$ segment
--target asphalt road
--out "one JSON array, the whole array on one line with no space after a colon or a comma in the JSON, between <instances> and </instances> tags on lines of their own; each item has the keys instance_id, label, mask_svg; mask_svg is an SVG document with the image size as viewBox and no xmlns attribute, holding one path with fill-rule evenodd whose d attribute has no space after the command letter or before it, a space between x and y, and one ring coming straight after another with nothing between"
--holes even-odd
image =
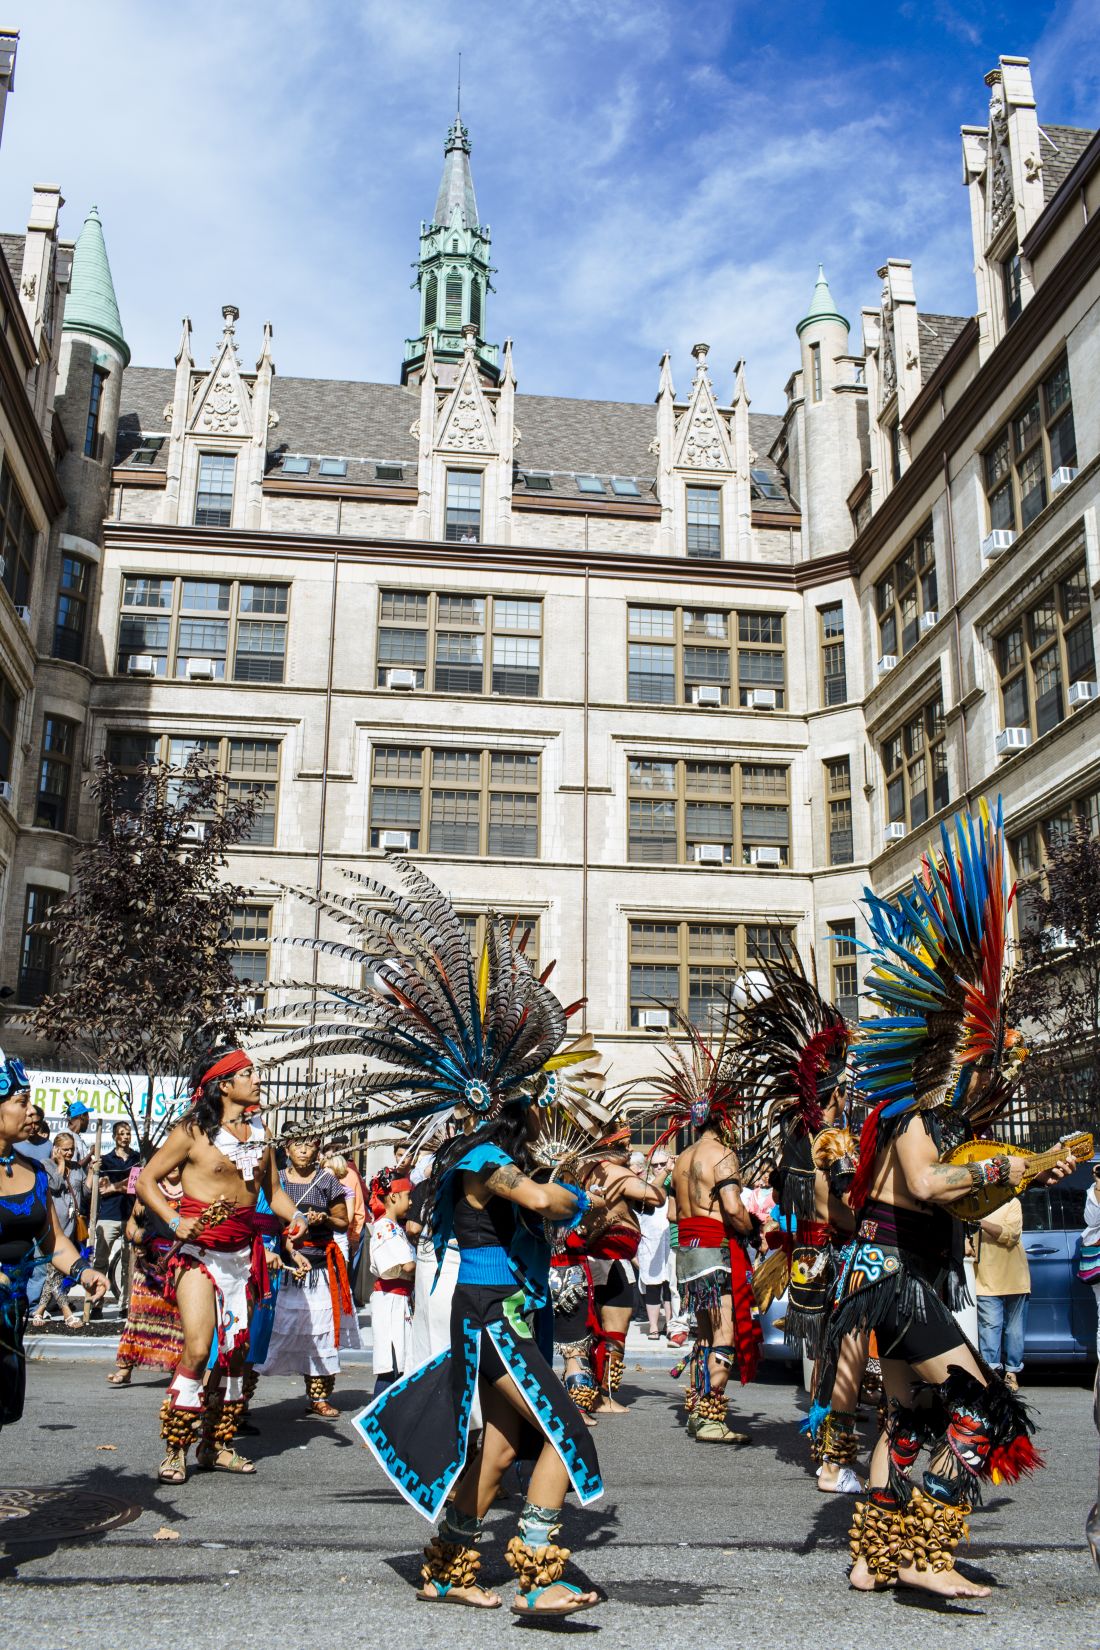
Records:
<instances>
[{"instance_id":1,"label":"asphalt road","mask_svg":"<svg viewBox=\"0 0 1100 1650\"><path fill-rule=\"evenodd\" d=\"M388 1650L481 1649L531 1631L598 1635L605 1647L671 1646L823 1649L865 1643L870 1650L923 1647L1087 1650L1100 1644L1100 1581L1083 1544L1083 1522L1096 1490L1097 1444L1085 1385L1043 1385L1033 1389L1049 1469L1010 1496L993 1489L973 1523L970 1572L995 1581L994 1595L983 1606L935 1606L912 1594L864 1597L845 1587L846 1529L851 1503L817 1494L796 1429L798 1406L791 1386L774 1376L737 1396L755 1443L746 1450L709 1449L688 1443L676 1419L676 1385L653 1367L628 1374L629 1417L601 1422L598 1437L608 1493L587 1512L568 1502L564 1538L610 1601L574 1622L520 1624L505 1610L490 1614L417 1604L412 1592L428 1527L401 1501L346 1425L301 1421L300 1387L288 1379L262 1382L257 1413L263 1433L246 1444L261 1469L254 1479L199 1474L180 1489L155 1483L161 1383L144 1379L119 1392L106 1387L104 1363L65 1361L32 1364L26 1418L0 1439L0 1485L117 1497L141 1510L134 1520L92 1539L19 1541L19 1521L0 1527L0 1648L6 1650L198 1650L224 1645L240 1650L320 1650L352 1643ZM512 1498L491 1515L484 1575L509 1581L501 1556L520 1505ZM365 1400L366 1370L349 1370L336 1396L350 1414Z\"/></svg>"}]
</instances>

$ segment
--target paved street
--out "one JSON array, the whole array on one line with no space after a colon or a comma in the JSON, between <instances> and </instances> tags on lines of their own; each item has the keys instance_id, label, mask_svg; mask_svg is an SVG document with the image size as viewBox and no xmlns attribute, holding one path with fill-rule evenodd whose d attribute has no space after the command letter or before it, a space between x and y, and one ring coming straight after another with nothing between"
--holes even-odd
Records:
<instances>
[{"instance_id":1,"label":"paved street","mask_svg":"<svg viewBox=\"0 0 1100 1650\"><path fill-rule=\"evenodd\" d=\"M140 1507L140 1516L99 1538L34 1546L9 1542L0 1577L0 1646L39 1650L173 1650L214 1643L290 1650L359 1641L410 1647L479 1647L526 1630L509 1615L419 1606L411 1592L427 1527L402 1503L346 1426L301 1421L295 1382L263 1382L258 1413L264 1434L247 1442L261 1469L255 1480L199 1475L179 1490L154 1483L160 1382L110 1391L103 1362L33 1363L27 1418L0 1441L3 1486L61 1486L113 1496ZM687 1444L675 1419L675 1386L659 1368L631 1373L634 1414L599 1427L607 1497L585 1513L569 1504L564 1539L582 1550L586 1570L612 1601L589 1616L537 1630L599 1633L606 1646L786 1646L851 1644L863 1633L874 1650L930 1645L1083 1650L1100 1642L1100 1585L1083 1544L1083 1521L1095 1490L1096 1445L1084 1386L1043 1386L1034 1392L1050 1467L1040 1480L1010 1497L994 1490L976 1524L969 1562L997 1579L994 1596L984 1608L938 1610L913 1595L869 1599L846 1590L843 1545L849 1505L816 1495L795 1430L791 1388L773 1377L738 1399L756 1440L749 1451L708 1450ZM501 1550L519 1507L513 1499L492 1516L485 1573L505 1579ZM337 1396L349 1412L363 1401L366 1370L350 1370Z\"/></svg>"}]
</instances>

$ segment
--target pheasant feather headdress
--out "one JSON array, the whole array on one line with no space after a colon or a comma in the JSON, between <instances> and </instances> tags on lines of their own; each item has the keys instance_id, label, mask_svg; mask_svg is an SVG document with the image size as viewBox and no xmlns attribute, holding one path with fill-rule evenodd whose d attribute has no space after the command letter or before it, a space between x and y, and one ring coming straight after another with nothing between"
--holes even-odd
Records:
<instances>
[{"instance_id":1,"label":"pheasant feather headdress","mask_svg":"<svg viewBox=\"0 0 1100 1650\"><path fill-rule=\"evenodd\" d=\"M657 1097L642 1115L643 1120L660 1125L652 1152L671 1141L682 1130L699 1130L716 1120L731 1139L740 1131L741 1097L731 1073L729 1055L735 1004L726 1002L718 1039L709 1043L694 1024L675 1007L670 1012L675 1031L670 1031L660 1053L662 1070L630 1086L656 1091Z\"/></svg>"},{"instance_id":2,"label":"pheasant feather headdress","mask_svg":"<svg viewBox=\"0 0 1100 1650\"><path fill-rule=\"evenodd\" d=\"M1002 1111L1012 1090L1001 1069L1008 1060L1022 1060L1026 1054L1022 1038L1004 1024L1003 1001L1008 921L1015 890L1007 881L1002 806L999 798L993 815L983 799L976 813L959 812L950 829L940 825L940 850L927 851L908 891L887 902L867 889L865 899L872 940L860 943L873 959L865 991L883 1010L882 1017L863 1021L851 1053L856 1086L872 1107L865 1126L860 1160L869 1175L882 1127L915 1109L951 1108L975 1125L986 1125Z\"/></svg>"},{"instance_id":3,"label":"pheasant feather headdress","mask_svg":"<svg viewBox=\"0 0 1100 1650\"><path fill-rule=\"evenodd\" d=\"M289 943L352 962L363 969L363 985L314 985L312 1001L282 1006L278 1016L314 1010L316 1023L278 1033L274 1045L294 1045L294 1058L306 1052L316 1059L357 1056L373 1064L300 1099L291 1133L299 1133L320 1121L327 1129L356 1130L378 1123L411 1123L459 1110L483 1122L511 1103L530 1103L528 1086L537 1075L592 1058L590 1048L560 1051L569 1017L581 1004L564 1007L546 983L553 964L536 976L524 953L527 934L516 936L514 926L490 913L480 957L473 955L463 922L448 898L413 864L395 856L389 861L402 881L399 889L345 868L344 875L358 886L354 895L292 890L350 933L348 940L296 938Z\"/></svg>"},{"instance_id":4,"label":"pheasant feather headdress","mask_svg":"<svg viewBox=\"0 0 1100 1650\"><path fill-rule=\"evenodd\" d=\"M741 1014L735 1058L738 1077L747 1110L749 1139L742 1168L749 1172L762 1155L777 1155L792 1137L815 1135L823 1125L823 1106L837 1086L845 1065L853 1032L841 1013L819 990L813 953L808 976L796 949L789 948L776 959L758 959L753 968L761 975Z\"/></svg>"}]
</instances>

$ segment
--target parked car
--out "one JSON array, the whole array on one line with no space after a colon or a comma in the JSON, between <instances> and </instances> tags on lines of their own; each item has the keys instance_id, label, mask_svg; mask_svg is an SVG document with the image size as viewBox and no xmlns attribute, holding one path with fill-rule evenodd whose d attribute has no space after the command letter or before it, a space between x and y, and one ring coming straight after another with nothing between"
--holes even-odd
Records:
<instances>
[{"instance_id":1,"label":"parked car","mask_svg":"<svg viewBox=\"0 0 1100 1650\"><path fill-rule=\"evenodd\" d=\"M1092 1179L1092 1163L1081 1165L1072 1176L1050 1187L1028 1189L1022 1196L1024 1232L1022 1240L1028 1257L1032 1286L1025 1341L1025 1363L1087 1362L1096 1357L1096 1304L1092 1289L1077 1277L1084 1216L1084 1198Z\"/></svg>"}]
</instances>

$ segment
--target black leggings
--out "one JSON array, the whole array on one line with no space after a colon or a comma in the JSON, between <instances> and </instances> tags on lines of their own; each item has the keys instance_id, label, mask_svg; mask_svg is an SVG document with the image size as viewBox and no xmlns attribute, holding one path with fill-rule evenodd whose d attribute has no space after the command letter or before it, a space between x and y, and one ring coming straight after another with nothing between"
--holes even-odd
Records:
<instances>
[{"instance_id":1,"label":"black leggings","mask_svg":"<svg viewBox=\"0 0 1100 1650\"><path fill-rule=\"evenodd\" d=\"M606 1281L595 1285L593 1293L596 1307L598 1311L604 1308L612 1308L633 1309L635 1294L633 1281L630 1272L618 1260L612 1264Z\"/></svg>"},{"instance_id":2,"label":"black leggings","mask_svg":"<svg viewBox=\"0 0 1100 1650\"><path fill-rule=\"evenodd\" d=\"M670 1289L666 1280L655 1284L646 1283L643 1287L644 1301L646 1306L659 1306L665 1301L671 1301Z\"/></svg>"}]
</instances>

